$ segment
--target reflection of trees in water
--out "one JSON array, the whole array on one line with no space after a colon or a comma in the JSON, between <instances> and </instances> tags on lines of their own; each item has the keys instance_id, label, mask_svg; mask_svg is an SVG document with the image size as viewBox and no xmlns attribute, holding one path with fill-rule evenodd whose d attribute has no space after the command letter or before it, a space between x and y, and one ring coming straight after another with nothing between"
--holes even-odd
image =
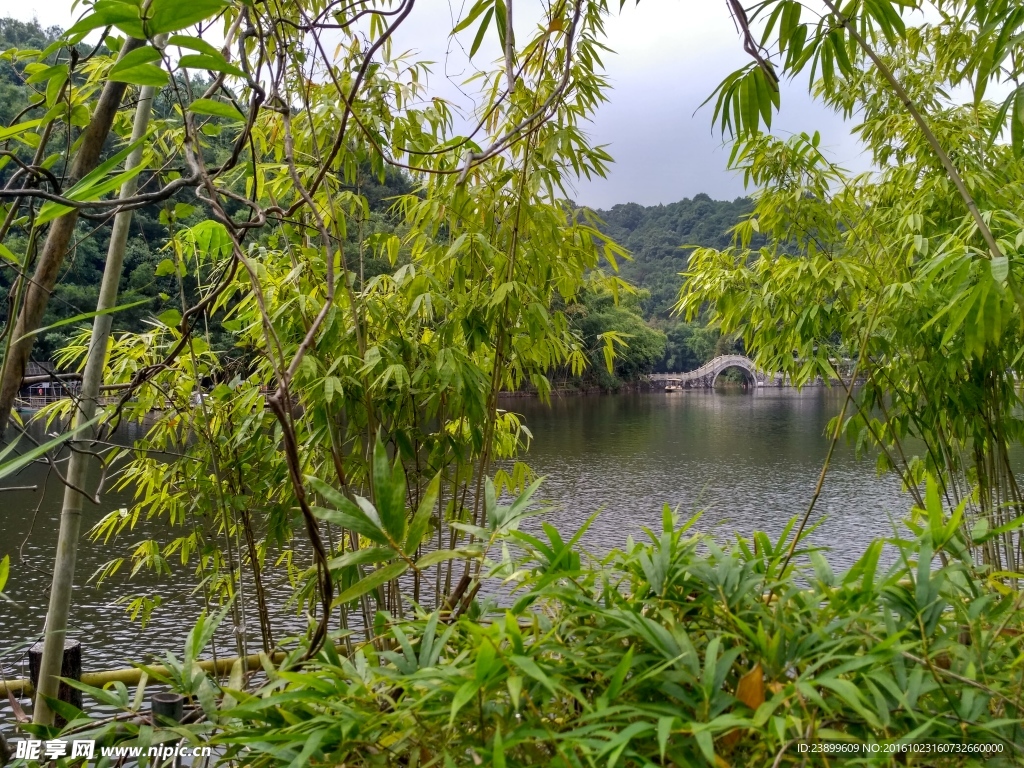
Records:
<instances>
[{"instance_id":1,"label":"reflection of trees in water","mask_svg":"<svg viewBox=\"0 0 1024 768\"><path fill-rule=\"evenodd\" d=\"M596 509L604 509L586 536L585 546L601 552L623 545L627 535L642 536L641 526L657 526L665 502L685 516L704 512L699 528L729 538L735 533L758 529L777 534L789 518L805 509L828 448L825 425L841 408L842 392L818 387L805 391L756 388L753 392L723 387L717 391L695 390L667 396L661 393L595 397L562 398L549 408L536 401L517 401L515 405L536 438L525 459L538 474L548 477L540 493L559 506L549 519L564 531L574 530ZM852 548L888 532L888 514L899 517L909 504L894 476L876 476L873 455L858 461L852 449L844 443L838 446L818 507L830 519L818 542L829 546L842 539Z\"/></svg>"}]
</instances>

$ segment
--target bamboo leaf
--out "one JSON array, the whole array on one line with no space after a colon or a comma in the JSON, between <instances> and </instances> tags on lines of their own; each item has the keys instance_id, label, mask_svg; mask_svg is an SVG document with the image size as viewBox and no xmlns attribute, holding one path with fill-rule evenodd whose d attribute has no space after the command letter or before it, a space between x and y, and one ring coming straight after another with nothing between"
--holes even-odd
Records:
<instances>
[{"instance_id":1,"label":"bamboo leaf","mask_svg":"<svg viewBox=\"0 0 1024 768\"><path fill-rule=\"evenodd\" d=\"M663 716L658 719L657 734L659 751L659 755L662 761L664 761L668 740L671 734L673 726L676 718L671 716Z\"/></svg>"},{"instance_id":2,"label":"bamboo leaf","mask_svg":"<svg viewBox=\"0 0 1024 768\"><path fill-rule=\"evenodd\" d=\"M621 690L626 677L632 666L634 651L634 647L631 645L617 665L614 671L606 691L606 695L610 701L616 698Z\"/></svg>"},{"instance_id":3,"label":"bamboo leaf","mask_svg":"<svg viewBox=\"0 0 1024 768\"><path fill-rule=\"evenodd\" d=\"M169 37L167 41L167 46L174 46L187 49L214 56L223 56L223 54L214 46L201 38L184 35L176 34Z\"/></svg>"},{"instance_id":4,"label":"bamboo leaf","mask_svg":"<svg viewBox=\"0 0 1024 768\"><path fill-rule=\"evenodd\" d=\"M1015 156L1018 158L1024 157L1024 85L1017 88L1015 93L1007 100L1007 104L1010 104L1012 98L1011 121L1011 143Z\"/></svg>"},{"instance_id":5,"label":"bamboo leaf","mask_svg":"<svg viewBox=\"0 0 1024 768\"><path fill-rule=\"evenodd\" d=\"M411 554L415 552L428 529L432 513L437 502L440 489L441 474L439 471L430 482L421 500L417 511L410 524L404 547L405 554Z\"/></svg>"},{"instance_id":6,"label":"bamboo leaf","mask_svg":"<svg viewBox=\"0 0 1024 768\"><path fill-rule=\"evenodd\" d=\"M426 554L417 561L416 565L418 569L423 569L441 562L462 557L474 557L480 554L480 550L470 547L463 548L435 550Z\"/></svg>"},{"instance_id":7,"label":"bamboo leaf","mask_svg":"<svg viewBox=\"0 0 1024 768\"><path fill-rule=\"evenodd\" d=\"M384 533L363 511L354 504L343 510L312 507L312 513L318 518L352 531L364 536L377 544L388 546L390 542Z\"/></svg>"},{"instance_id":8,"label":"bamboo leaf","mask_svg":"<svg viewBox=\"0 0 1024 768\"><path fill-rule=\"evenodd\" d=\"M388 560L397 554L391 547L374 547L370 548L363 548L347 552L328 561L328 568L333 571L356 565L371 564Z\"/></svg>"},{"instance_id":9,"label":"bamboo leaf","mask_svg":"<svg viewBox=\"0 0 1024 768\"><path fill-rule=\"evenodd\" d=\"M355 531L379 544L388 545L390 542L376 519L331 486L314 476L307 476L306 481L313 489L329 503L333 505L335 509L314 508L314 513L317 517Z\"/></svg>"},{"instance_id":10,"label":"bamboo leaf","mask_svg":"<svg viewBox=\"0 0 1024 768\"><path fill-rule=\"evenodd\" d=\"M79 433L95 424L102 418L103 414L98 414L92 419L72 428L53 439L35 447L11 460L0 463L0 479L13 474L55 448L72 439ZM1 458L11 452L18 445L19 441L15 440L0 454Z\"/></svg>"},{"instance_id":11,"label":"bamboo leaf","mask_svg":"<svg viewBox=\"0 0 1024 768\"><path fill-rule=\"evenodd\" d=\"M219 52L216 56L208 54L187 54L182 56L178 62L181 67L193 69L200 69L219 72L235 76L241 79L247 79L244 71L227 61Z\"/></svg>"},{"instance_id":12,"label":"bamboo leaf","mask_svg":"<svg viewBox=\"0 0 1024 768\"><path fill-rule=\"evenodd\" d=\"M153 299L144 299L132 303L106 309L82 313L59 321L44 327L34 330L19 337L18 341L67 325L73 324L100 316L108 315L134 308L146 304L150 303Z\"/></svg>"},{"instance_id":13,"label":"bamboo leaf","mask_svg":"<svg viewBox=\"0 0 1024 768\"><path fill-rule=\"evenodd\" d=\"M152 62L161 61L161 55L158 50L150 46L145 46L130 52L117 62L108 73L108 78L113 81L124 82L137 85L161 87L167 84L169 78L167 72Z\"/></svg>"},{"instance_id":14,"label":"bamboo leaf","mask_svg":"<svg viewBox=\"0 0 1024 768\"><path fill-rule=\"evenodd\" d=\"M991 275L994 281L1001 284L1005 284L1009 271L1009 260L1004 254L990 259L990 265Z\"/></svg>"},{"instance_id":15,"label":"bamboo leaf","mask_svg":"<svg viewBox=\"0 0 1024 768\"><path fill-rule=\"evenodd\" d=\"M496 768L506 768L506 763L503 740L500 727L496 726L492 744L492 765Z\"/></svg>"},{"instance_id":16,"label":"bamboo leaf","mask_svg":"<svg viewBox=\"0 0 1024 768\"><path fill-rule=\"evenodd\" d=\"M481 686L481 682L475 679L466 682L457 690L453 698L449 722L449 728L453 724L458 713L477 693Z\"/></svg>"},{"instance_id":17,"label":"bamboo leaf","mask_svg":"<svg viewBox=\"0 0 1024 768\"><path fill-rule=\"evenodd\" d=\"M865 719L874 728L880 727L877 718L866 706L860 692L853 682L839 678L822 678L815 682L821 687L827 688L833 692L843 701Z\"/></svg>"},{"instance_id":18,"label":"bamboo leaf","mask_svg":"<svg viewBox=\"0 0 1024 768\"><path fill-rule=\"evenodd\" d=\"M453 30L454 35L468 28L473 22L477 18L487 9L493 9L494 0L478 0L467 15Z\"/></svg>"},{"instance_id":19,"label":"bamboo leaf","mask_svg":"<svg viewBox=\"0 0 1024 768\"><path fill-rule=\"evenodd\" d=\"M146 22L146 28L150 35L155 35L179 30L207 19L218 13L227 6L226 0L153 0L148 8L148 18Z\"/></svg>"},{"instance_id":20,"label":"bamboo leaf","mask_svg":"<svg viewBox=\"0 0 1024 768\"><path fill-rule=\"evenodd\" d=\"M189 111L194 113L220 117L234 121L239 121L244 119L244 115L232 104L226 102L222 102L210 99L201 98L193 101L189 106Z\"/></svg>"},{"instance_id":21,"label":"bamboo leaf","mask_svg":"<svg viewBox=\"0 0 1024 768\"><path fill-rule=\"evenodd\" d=\"M385 445L378 435L375 445L372 462L373 470L374 502L384 529L395 543L400 543L406 539L405 494L406 486L400 460L396 457L394 464L390 463Z\"/></svg>"},{"instance_id":22,"label":"bamboo leaf","mask_svg":"<svg viewBox=\"0 0 1024 768\"><path fill-rule=\"evenodd\" d=\"M42 119L35 119L16 124L9 127L0 127L0 141L5 141L27 131L35 129L42 123Z\"/></svg>"},{"instance_id":23,"label":"bamboo leaf","mask_svg":"<svg viewBox=\"0 0 1024 768\"><path fill-rule=\"evenodd\" d=\"M386 583L400 576L408 569L409 565L406 561L400 560L378 569L364 577L348 589L343 592L334 600L332 607L348 603Z\"/></svg>"},{"instance_id":24,"label":"bamboo leaf","mask_svg":"<svg viewBox=\"0 0 1024 768\"><path fill-rule=\"evenodd\" d=\"M488 9L482 20L472 43L469 56L472 58L480 48L490 23L492 17L494 13L494 7Z\"/></svg>"},{"instance_id":25,"label":"bamboo leaf","mask_svg":"<svg viewBox=\"0 0 1024 768\"><path fill-rule=\"evenodd\" d=\"M144 46L128 53L114 64L108 72L108 77L116 80L117 78L113 76L141 65L161 60L161 54L157 49L151 46Z\"/></svg>"},{"instance_id":26,"label":"bamboo leaf","mask_svg":"<svg viewBox=\"0 0 1024 768\"><path fill-rule=\"evenodd\" d=\"M109 26L115 26L127 34L143 40L146 36L141 23L138 5L120 0L98 0L91 7L92 12L85 16L68 30L67 37L77 43L90 31Z\"/></svg>"},{"instance_id":27,"label":"bamboo leaf","mask_svg":"<svg viewBox=\"0 0 1024 768\"><path fill-rule=\"evenodd\" d=\"M126 180L145 170L146 164L141 162L133 168L108 179L108 175L117 169L127 159L128 155L149 138L147 135L127 145L114 155L99 165L64 193L64 197L75 201L82 202L97 199L107 192L117 188ZM44 224L70 210L68 206L49 200L41 208L36 218L36 225Z\"/></svg>"},{"instance_id":28,"label":"bamboo leaf","mask_svg":"<svg viewBox=\"0 0 1024 768\"><path fill-rule=\"evenodd\" d=\"M553 694L557 694L557 689L555 685L548 675L540 668L534 660L526 656L518 655L509 656L510 661L527 675L543 685Z\"/></svg>"}]
</instances>

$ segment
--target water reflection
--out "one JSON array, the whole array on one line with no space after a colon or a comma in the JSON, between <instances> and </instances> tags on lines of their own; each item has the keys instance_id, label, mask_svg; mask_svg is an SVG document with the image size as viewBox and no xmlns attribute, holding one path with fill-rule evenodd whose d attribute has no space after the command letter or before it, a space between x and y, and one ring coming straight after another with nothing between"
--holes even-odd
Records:
<instances>
[{"instance_id":1,"label":"water reflection","mask_svg":"<svg viewBox=\"0 0 1024 768\"><path fill-rule=\"evenodd\" d=\"M144 520L109 543L89 540L88 531L108 512L132 505L132 489L116 490L116 476L108 479L101 506L84 503L69 633L83 644L83 671L93 671L129 666L134 661L159 663L169 650L181 657L184 640L204 606L203 594L193 591L201 576L172 560L172 573L158 576L145 569L130 577L131 561L99 587L91 578L106 563L114 557L128 557L139 542L152 537L164 543L182 534L182 529L169 530L162 522ZM11 555L11 575L5 590L10 602L0 601L0 672L7 678L28 676L27 648L42 637L57 540L64 487L48 467L36 464L0 481L3 486L37 486L37 491L11 491L0 494L0 557ZM279 609L275 616L276 638L304 631L305 620L286 607L293 591L280 569L266 582L270 598ZM147 628L128 619L124 602L135 596L156 594L162 600ZM234 655L236 644L227 621L215 639L220 655ZM120 443L129 444L142 435L143 426L135 424L123 427L114 438ZM0 728L10 728L11 707L5 697L0 703ZM259 630L255 624L249 628L249 653L259 649ZM63 473L68 453L65 449L57 458L56 465ZM33 437L40 442L46 438L39 425L33 425ZM254 601L251 583L245 586L247 600ZM92 706L93 711L103 712L107 707ZM301 552L294 561L301 566ZM95 477L86 487L95 487Z\"/></svg>"},{"instance_id":2,"label":"water reflection","mask_svg":"<svg viewBox=\"0 0 1024 768\"><path fill-rule=\"evenodd\" d=\"M523 415L535 438L527 460L546 479L542 494L560 507L549 518L563 529L577 528L596 508L604 509L584 539L596 551L621 546L628 534L637 535L643 525L660 528L662 506L667 503L685 515L704 511L698 528L721 536L762 530L778 535L789 518L806 510L828 448L827 423L842 407L840 394L818 388L802 392L764 389L751 394L695 391L566 398L554 401L550 408L532 400L508 400L503 406ZM832 560L840 566L852 563L871 539L891 532L889 516L900 519L910 504L895 477L877 477L873 461L856 459L851 449L842 443L835 452L824 489L816 505L815 519L828 518L813 540L822 545L834 545Z\"/></svg>"},{"instance_id":3,"label":"water reflection","mask_svg":"<svg viewBox=\"0 0 1024 768\"><path fill-rule=\"evenodd\" d=\"M662 505L667 503L685 514L705 510L698 528L725 537L758 529L777 534L789 518L805 510L829 445L824 428L841 407L840 394L824 390L758 390L753 393L691 392L564 398L548 406L529 399L506 400L502 407L521 413L535 438L527 460L546 480L539 494L558 506L547 518L564 531L575 530L595 509L604 509L583 542L592 550L605 551L623 544L628 534L639 535L642 526L660 527ZM185 635L202 608L202 599L192 592L197 576L182 569L160 579L144 572L131 580L119 575L100 588L86 581L107 559L128 553L133 544L152 534L165 541L171 536L157 524L142 522L135 531L107 545L83 540L78 561L71 634L83 641L85 670L107 669L181 650ZM0 665L5 676L27 676L24 647L42 634L63 490L35 465L3 485L40 485L40 492L8 492L0 496L0 556L11 554L13 574L6 590L14 603L0 603ZM815 515L829 518L814 540L834 548L832 560L838 567L851 563L871 538L888 533L890 514L900 519L909 505L894 477L877 478L872 461L857 461L849 448L842 444L837 451ZM128 621L118 598L158 590L163 600L147 631ZM108 511L130 504L130 492L107 493L102 509L86 504L82 535ZM274 618L276 636L303 629L303 620L278 609ZM269 586L274 603L282 607L290 594L290 585L271 574ZM222 653L233 653L232 639L225 634L220 638ZM258 629L251 627L251 643L258 644ZM5 702L0 716L10 721Z\"/></svg>"}]
</instances>

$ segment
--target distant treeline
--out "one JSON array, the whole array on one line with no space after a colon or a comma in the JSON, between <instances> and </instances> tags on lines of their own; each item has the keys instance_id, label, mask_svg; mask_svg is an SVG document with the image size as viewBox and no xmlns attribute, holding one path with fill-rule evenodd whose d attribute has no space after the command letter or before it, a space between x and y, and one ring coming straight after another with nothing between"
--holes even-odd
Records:
<instances>
[{"instance_id":1,"label":"distant treeline","mask_svg":"<svg viewBox=\"0 0 1024 768\"><path fill-rule=\"evenodd\" d=\"M730 243L729 231L751 208L751 200L715 201L703 194L671 204L645 207L635 203L618 204L609 210L597 210L603 229L631 252L632 260L619 262L620 274L641 290L636 296L622 296L617 304L610 295L587 295L578 303L571 315L584 342L591 365L581 378L566 374L556 386L616 388L653 371L691 370L717 354L735 349L735 345L701 323L686 323L670 314L681 286L690 246L724 247ZM188 189L166 202L136 211L122 279L120 305L145 302L115 315L115 330L143 330L148 319L179 303L181 291L190 296L199 289L190 276L181 283L161 268L167 220L186 226L207 218L207 211ZM48 307L44 328L95 309L111 222L82 219L78 240ZM0 58L0 126L31 118L43 100L37 85L28 84L22 66L11 57ZM394 230L399 226L388 213L390 197L410 191L413 183L396 170L382 183L367 173L359 191L368 197L372 213L362 235ZM43 49L60 36L59 28L44 29L37 23L0 18L0 52L12 49ZM48 359L75 333L75 325L61 325L41 334L34 353L38 360ZM613 374L606 370L601 336L609 331L620 333L626 344L618 346ZM0 312L5 314L16 275L12 268L0 270ZM368 255L362 273L365 280L392 267ZM216 323L208 324L215 348L228 352L229 339ZM9 240L15 251L31 250L28 226L19 238L16 226ZM154 106L156 119L174 117L171 102L158 98ZM230 151L213 124L208 127L206 138L212 147ZM11 173L12 165L0 168L0 183ZM23 145L16 150L30 159L31 148ZM193 89L205 84L192 82Z\"/></svg>"},{"instance_id":2,"label":"distant treeline","mask_svg":"<svg viewBox=\"0 0 1024 768\"><path fill-rule=\"evenodd\" d=\"M688 322L672 314L692 247L726 248L731 242L731 230L754 207L750 198L738 198L730 202L713 200L705 193L673 203L651 206L627 203L595 212L603 222L602 229L627 249L632 258L619 264L620 275L641 290L638 296L621 302L614 312L609 308L596 312L588 324L588 336L618 327L633 335L627 341L629 349L622 351L613 376L602 370L593 374L602 387L615 388L646 373L693 370L717 355L743 351L741 343L734 338L722 338L716 329L707 328L701 320Z\"/></svg>"}]
</instances>

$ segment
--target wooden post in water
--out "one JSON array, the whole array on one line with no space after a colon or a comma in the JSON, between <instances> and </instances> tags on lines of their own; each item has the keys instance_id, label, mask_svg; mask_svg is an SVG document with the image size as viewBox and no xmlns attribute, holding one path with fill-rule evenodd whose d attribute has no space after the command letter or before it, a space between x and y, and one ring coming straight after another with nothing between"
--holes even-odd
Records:
<instances>
[{"instance_id":1,"label":"wooden post in water","mask_svg":"<svg viewBox=\"0 0 1024 768\"><path fill-rule=\"evenodd\" d=\"M161 720L165 718L175 723L180 723L183 716L184 695L175 693L160 692L152 695L151 700L151 709L155 725L165 725Z\"/></svg>"},{"instance_id":2,"label":"wooden post in water","mask_svg":"<svg viewBox=\"0 0 1024 768\"><path fill-rule=\"evenodd\" d=\"M82 674L82 654L80 641L65 638L60 673L60 677L80 681ZM29 648L29 670L33 688L37 689L44 644L41 640ZM71 704L79 709L83 708L82 692L61 681L57 695L58 700ZM56 723L59 727L65 724L64 718L58 717Z\"/></svg>"},{"instance_id":3,"label":"wooden post in water","mask_svg":"<svg viewBox=\"0 0 1024 768\"><path fill-rule=\"evenodd\" d=\"M184 695L167 692L160 692L151 695L151 711L154 726L163 726L169 722L180 723L183 716ZM169 760L162 760L158 758L153 764L162 768L179 768L182 760L176 755ZM174 748L181 744L181 740L168 744Z\"/></svg>"}]
</instances>

